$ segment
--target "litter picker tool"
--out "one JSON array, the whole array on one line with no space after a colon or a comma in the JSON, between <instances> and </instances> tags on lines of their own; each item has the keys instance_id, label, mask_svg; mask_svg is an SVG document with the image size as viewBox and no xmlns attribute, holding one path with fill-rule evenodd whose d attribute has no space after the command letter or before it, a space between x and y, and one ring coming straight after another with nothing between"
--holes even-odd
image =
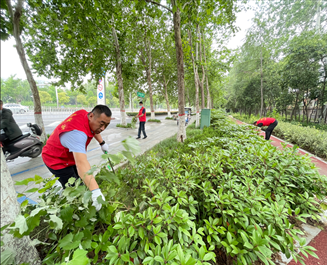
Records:
<instances>
[{"instance_id":1,"label":"litter picker tool","mask_svg":"<svg viewBox=\"0 0 327 265\"><path fill-rule=\"evenodd\" d=\"M108 168L109 170L112 169L112 170L115 175L115 171L113 166L109 157L108 156L108 161L110 165L110 167L108 164ZM108 154L106 151L105 154Z\"/></svg>"}]
</instances>

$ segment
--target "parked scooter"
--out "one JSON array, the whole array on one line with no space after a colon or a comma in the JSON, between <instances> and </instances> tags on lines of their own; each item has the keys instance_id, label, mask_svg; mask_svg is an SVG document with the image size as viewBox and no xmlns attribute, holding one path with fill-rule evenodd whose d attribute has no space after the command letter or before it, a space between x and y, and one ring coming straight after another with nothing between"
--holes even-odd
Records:
<instances>
[{"instance_id":1,"label":"parked scooter","mask_svg":"<svg viewBox=\"0 0 327 265\"><path fill-rule=\"evenodd\" d=\"M42 129L36 124L27 123L27 125L30 129L31 133L26 132L22 135L17 138L10 141L8 138L3 141L3 151L6 157L6 161L10 161L18 157L18 156L23 157L28 157L35 158L39 156L42 152L43 144L40 139L42 133Z\"/></svg>"}]
</instances>

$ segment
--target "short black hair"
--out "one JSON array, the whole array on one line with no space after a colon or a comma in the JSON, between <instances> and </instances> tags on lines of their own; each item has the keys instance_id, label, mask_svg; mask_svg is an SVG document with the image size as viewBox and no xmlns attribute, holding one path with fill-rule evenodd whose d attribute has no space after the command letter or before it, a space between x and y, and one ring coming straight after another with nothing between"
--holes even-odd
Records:
<instances>
[{"instance_id":1,"label":"short black hair","mask_svg":"<svg viewBox=\"0 0 327 265\"><path fill-rule=\"evenodd\" d=\"M139 104L143 104L142 100L141 102L140 100Z\"/></svg>"},{"instance_id":2,"label":"short black hair","mask_svg":"<svg viewBox=\"0 0 327 265\"><path fill-rule=\"evenodd\" d=\"M255 125L257 125L257 121L255 121L254 123L253 121L253 125L257 126Z\"/></svg>"},{"instance_id":3,"label":"short black hair","mask_svg":"<svg viewBox=\"0 0 327 265\"><path fill-rule=\"evenodd\" d=\"M95 114L97 116L103 114L101 113L106 113L104 114L108 117L111 117L112 116L112 112L111 112L110 108L105 105L96 105L92 110L91 112Z\"/></svg>"},{"instance_id":4,"label":"short black hair","mask_svg":"<svg viewBox=\"0 0 327 265\"><path fill-rule=\"evenodd\" d=\"M3 104L3 102L4 101L0 100L0 104Z\"/></svg>"}]
</instances>

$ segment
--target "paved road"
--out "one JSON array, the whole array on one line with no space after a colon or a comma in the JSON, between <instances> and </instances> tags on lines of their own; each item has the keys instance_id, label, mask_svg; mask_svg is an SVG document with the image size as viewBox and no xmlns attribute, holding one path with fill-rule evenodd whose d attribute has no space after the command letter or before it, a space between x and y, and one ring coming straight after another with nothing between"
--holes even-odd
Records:
<instances>
[{"instance_id":1,"label":"paved road","mask_svg":"<svg viewBox=\"0 0 327 265\"><path fill-rule=\"evenodd\" d=\"M56 127L58 125L72 113L73 112L61 112L63 113L57 112L53 113L47 112L43 112L43 114L42 114L46 132L47 134L51 134L52 132ZM33 123L35 122L33 112L28 112L30 113L20 114L14 114L14 118L17 123L23 132L28 132L29 130L27 126L26 127L26 123ZM121 122L121 118L120 113L119 111L113 111L113 115L112 116L116 119L111 122L110 126L112 129L117 128L116 125ZM161 120L165 119L166 115L161 115L156 117L156 119L160 119ZM131 122L132 118L128 117L127 118L127 122Z\"/></svg>"}]
</instances>

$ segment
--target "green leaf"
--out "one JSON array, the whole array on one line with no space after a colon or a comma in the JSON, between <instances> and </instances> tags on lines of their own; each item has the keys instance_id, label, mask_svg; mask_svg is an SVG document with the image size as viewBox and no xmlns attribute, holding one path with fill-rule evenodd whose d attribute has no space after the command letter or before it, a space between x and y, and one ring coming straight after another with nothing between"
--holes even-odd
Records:
<instances>
[{"instance_id":1,"label":"green leaf","mask_svg":"<svg viewBox=\"0 0 327 265\"><path fill-rule=\"evenodd\" d=\"M86 251L82 249L78 249L74 251L73 258L72 260L68 262L68 265L88 265L89 263L89 259L87 257L87 251Z\"/></svg>"},{"instance_id":2,"label":"green leaf","mask_svg":"<svg viewBox=\"0 0 327 265\"><path fill-rule=\"evenodd\" d=\"M113 245L112 245L108 247L109 252L115 253L119 253L118 252L117 248Z\"/></svg>"},{"instance_id":3,"label":"green leaf","mask_svg":"<svg viewBox=\"0 0 327 265\"><path fill-rule=\"evenodd\" d=\"M128 253L121 255L121 259L126 262L129 262L130 260L130 258L129 253Z\"/></svg>"},{"instance_id":4,"label":"green leaf","mask_svg":"<svg viewBox=\"0 0 327 265\"><path fill-rule=\"evenodd\" d=\"M9 248L2 251L1 252L1 265L7 265L16 264L15 259L16 253L13 249L9 249Z\"/></svg>"},{"instance_id":5,"label":"green leaf","mask_svg":"<svg viewBox=\"0 0 327 265\"><path fill-rule=\"evenodd\" d=\"M132 237L134 235L135 231L134 227L131 226L128 230L129 236Z\"/></svg>"},{"instance_id":6,"label":"green leaf","mask_svg":"<svg viewBox=\"0 0 327 265\"><path fill-rule=\"evenodd\" d=\"M15 226L12 228L16 229L18 228L21 235L28 230L27 221L26 223L26 218L24 216L20 215L19 214L15 220Z\"/></svg>"},{"instance_id":7,"label":"green leaf","mask_svg":"<svg viewBox=\"0 0 327 265\"><path fill-rule=\"evenodd\" d=\"M17 181L16 180L15 185L27 185L30 183L28 182L34 181L34 178L28 178L26 179L25 179L21 181Z\"/></svg>"},{"instance_id":8,"label":"green leaf","mask_svg":"<svg viewBox=\"0 0 327 265\"><path fill-rule=\"evenodd\" d=\"M153 260L155 259L152 257L146 257L143 261L144 264L148 264L149 263Z\"/></svg>"},{"instance_id":9,"label":"green leaf","mask_svg":"<svg viewBox=\"0 0 327 265\"><path fill-rule=\"evenodd\" d=\"M141 149L140 150L140 145L139 140L138 142L135 138L129 137L123 141L124 145L124 148L125 146L126 150L128 150L133 151L131 152L135 155L139 153L140 153Z\"/></svg>"},{"instance_id":10,"label":"green leaf","mask_svg":"<svg viewBox=\"0 0 327 265\"><path fill-rule=\"evenodd\" d=\"M206 261L211 260L215 261L214 258L216 257L215 253L212 252L205 254L204 258L202 259Z\"/></svg>"},{"instance_id":11,"label":"green leaf","mask_svg":"<svg viewBox=\"0 0 327 265\"><path fill-rule=\"evenodd\" d=\"M40 176L39 175L35 175L34 178L35 184L39 184L43 182L44 179Z\"/></svg>"},{"instance_id":12,"label":"green leaf","mask_svg":"<svg viewBox=\"0 0 327 265\"><path fill-rule=\"evenodd\" d=\"M55 230L61 230L63 226L63 224L62 220L55 215L50 215L50 220L56 224Z\"/></svg>"},{"instance_id":13,"label":"green leaf","mask_svg":"<svg viewBox=\"0 0 327 265\"><path fill-rule=\"evenodd\" d=\"M230 244L232 243L232 236L230 232L228 230L227 235L227 239Z\"/></svg>"},{"instance_id":14,"label":"green leaf","mask_svg":"<svg viewBox=\"0 0 327 265\"><path fill-rule=\"evenodd\" d=\"M250 249L253 249L253 247L249 242L245 242L244 245L246 247Z\"/></svg>"},{"instance_id":15,"label":"green leaf","mask_svg":"<svg viewBox=\"0 0 327 265\"><path fill-rule=\"evenodd\" d=\"M161 263L164 263L164 259L160 256L155 256L154 259L155 260Z\"/></svg>"},{"instance_id":16,"label":"green leaf","mask_svg":"<svg viewBox=\"0 0 327 265\"><path fill-rule=\"evenodd\" d=\"M300 208L296 208L295 211L295 213L297 216L300 212Z\"/></svg>"},{"instance_id":17,"label":"green leaf","mask_svg":"<svg viewBox=\"0 0 327 265\"><path fill-rule=\"evenodd\" d=\"M38 188L34 188L27 190L26 193L33 193L39 190Z\"/></svg>"},{"instance_id":18,"label":"green leaf","mask_svg":"<svg viewBox=\"0 0 327 265\"><path fill-rule=\"evenodd\" d=\"M144 237L144 231L143 227L139 227L138 230L138 234L142 240Z\"/></svg>"}]
</instances>

